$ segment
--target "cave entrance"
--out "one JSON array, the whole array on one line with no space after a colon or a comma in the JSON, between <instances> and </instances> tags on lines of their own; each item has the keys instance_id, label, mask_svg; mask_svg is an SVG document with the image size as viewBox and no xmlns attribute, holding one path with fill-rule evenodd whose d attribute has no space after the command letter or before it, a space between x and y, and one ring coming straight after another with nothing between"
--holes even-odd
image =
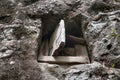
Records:
<instances>
[{"instance_id":1,"label":"cave entrance","mask_svg":"<svg viewBox=\"0 0 120 80\"><path fill-rule=\"evenodd\" d=\"M88 51L87 50L86 44L84 39L83 34L81 27L74 19L68 20L64 20L54 16L49 16L51 17L46 16L42 18L42 29L40 39L40 43L38 59L39 62L57 63L64 63L62 64L67 63L89 63Z\"/></svg>"}]
</instances>

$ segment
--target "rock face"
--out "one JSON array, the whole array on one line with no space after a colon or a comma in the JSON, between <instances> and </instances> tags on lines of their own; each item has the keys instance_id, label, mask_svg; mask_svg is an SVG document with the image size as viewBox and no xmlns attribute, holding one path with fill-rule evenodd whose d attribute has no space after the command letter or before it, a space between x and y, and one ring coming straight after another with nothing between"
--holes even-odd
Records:
<instances>
[{"instance_id":1,"label":"rock face","mask_svg":"<svg viewBox=\"0 0 120 80\"><path fill-rule=\"evenodd\" d=\"M120 76L120 69L119 71L120 65L120 41L119 43L120 37L120 32L119 28L120 24L120 5L119 0L110 0L112 1L106 0L52 0L0 0L0 80L108 80L119 80ZM75 66L69 67L69 69L67 64L67 69L63 66L58 65L54 64L42 63L38 63L36 57L38 52L39 44L39 39L41 35L42 22L43 17L46 17L44 16L51 17L50 22L52 22L52 20L51 16L57 17L60 19L65 19L65 21L71 19L75 19L83 29L84 31L84 35L88 43L88 47L90 48L90 53L92 53L94 57L96 62L95 62L91 64L82 64ZM105 63L105 65L100 64L100 62ZM106 68L108 67L112 67L112 69L110 68ZM114 69L117 68L119 69Z\"/></svg>"},{"instance_id":2,"label":"rock face","mask_svg":"<svg viewBox=\"0 0 120 80\"><path fill-rule=\"evenodd\" d=\"M118 70L110 69L107 68L101 65L100 63L95 62L91 64L85 64L74 66L71 67L65 70L62 74L64 75L64 79L62 80L108 80L106 79L111 80L115 80L113 79L119 80L118 76L120 75L116 72L120 72Z\"/></svg>"},{"instance_id":3,"label":"rock face","mask_svg":"<svg viewBox=\"0 0 120 80\"><path fill-rule=\"evenodd\" d=\"M106 65L110 65L109 66L113 64L115 64L116 69L117 68L120 68L119 65L120 67L120 49L119 44L120 46L119 39L120 41L119 35L120 33L119 28L120 24L119 19L120 19L119 15L120 17L119 13L120 15L120 10L117 10L117 11L106 13L99 13L96 18L96 20L92 21L88 24L88 32L85 33L87 34L90 41L90 46L93 46L94 47L92 51L94 55L95 59L95 60L100 61L105 61Z\"/></svg>"}]
</instances>

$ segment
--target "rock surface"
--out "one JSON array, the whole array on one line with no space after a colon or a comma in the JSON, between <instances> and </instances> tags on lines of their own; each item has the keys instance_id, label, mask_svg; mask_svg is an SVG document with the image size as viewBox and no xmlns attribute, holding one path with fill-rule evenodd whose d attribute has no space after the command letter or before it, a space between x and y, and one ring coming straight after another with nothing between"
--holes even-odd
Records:
<instances>
[{"instance_id":1,"label":"rock surface","mask_svg":"<svg viewBox=\"0 0 120 80\"><path fill-rule=\"evenodd\" d=\"M120 76L119 73L118 75L119 71L120 70L110 69L106 67L105 67L99 63L95 62L91 64L85 64L73 66L65 70L62 74L64 75L64 79L62 80L116 80L114 79L119 80L120 79L119 76Z\"/></svg>"},{"instance_id":2,"label":"rock surface","mask_svg":"<svg viewBox=\"0 0 120 80\"><path fill-rule=\"evenodd\" d=\"M95 18L100 18L94 21L91 21L88 25L88 32L85 33L88 35L88 38L90 42L90 46L94 47L93 48L92 52L93 52L95 59L95 60L99 61L103 61L105 62L107 66L112 66L110 65L114 64L116 68L120 68L120 42L119 43L120 39L119 36L120 32L119 29L120 23L119 18L120 20L120 10L117 10L117 11L106 13L99 13L97 17Z\"/></svg>"},{"instance_id":3,"label":"rock surface","mask_svg":"<svg viewBox=\"0 0 120 80\"><path fill-rule=\"evenodd\" d=\"M120 24L120 1L118 0L64 0L0 0L0 80L119 80L120 78L120 41L119 43L120 37L120 32L119 28ZM55 16L67 20L72 19L70 18L75 19L84 30L84 34L88 43L88 45L90 49L90 53L92 53L94 57L96 62L95 62L91 64L80 64L75 66L69 67L69 65L64 66L60 65L44 63L38 63L36 58L38 51L39 46L39 41L42 25L42 18L45 16L51 17L50 22L52 22L52 20L51 16ZM108 68L108 67L112 67L113 68ZM55 22L54 19L53 22Z\"/></svg>"}]
</instances>

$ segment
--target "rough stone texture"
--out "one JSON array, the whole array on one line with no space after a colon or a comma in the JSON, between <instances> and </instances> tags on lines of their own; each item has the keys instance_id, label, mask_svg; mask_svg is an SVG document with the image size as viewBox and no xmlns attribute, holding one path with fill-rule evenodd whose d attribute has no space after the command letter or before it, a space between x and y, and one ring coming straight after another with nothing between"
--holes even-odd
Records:
<instances>
[{"instance_id":1,"label":"rough stone texture","mask_svg":"<svg viewBox=\"0 0 120 80\"><path fill-rule=\"evenodd\" d=\"M119 36L120 32L119 28L120 24L120 5L119 0L66 0L0 0L0 80L108 80L119 80L120 76L120 70L118 69L110 69L106 67L104 67L104 62L106 64L105 65L111 67L120 68L120 57ZM38 46L40 46L38 42L41 30L42 19L41 18L45 16L56 16L60 18L64 18L66 20L70 20L68 19L74 18L79 24L86 32L85 33L86 39L89 45L91 52L93 52L95 59L97 62L90 64L82 64L68 68L67 69L61 66L53 64L42 63L38 63L36 57L36 56L38 52ZM99 12L105 12L105 16L103 16L95 16L100 14ZM103 66L99 63L97 63L101 61L103 61ZM111 13L114 11L119 11L116 13ZM52 19L50 19L51 21L52 23Z\"/></svg>"},{"instance_id":2,"label":"rough stone texture","mask_svg":"<svg viewBox=\"0 0 120 80\"><path fill-rule=\"evenodd\" d=\"M95 62L91 64L85 64L73 66L67 69L62 73L64 77L63 80L119 80L120 78L117 77L120 76L118 73L119 73L119 70L112 69L106 68L108 67L105 67L99 63Z\"/></svg>"},{"instance_id":3,"label":"rough stone texture","mask_svg":"<svg viewBox=\"0 0 120 80\"><path fill-rule=\"evenodd\" d=\"M15 19L12 23L8 25L9 24L1 24L0 27L1 30L0 35L1 33L0 38L0 58L6 57L11 55L14 54L18 54L22 53L27 54L31 54L35 55L36 52L34 51L37 51L37 41L39 34L40 30L39 28L41 27L41 23L40 19L33 20L28 18L28 19L23 20L23 21L19 19Z\"/></svg>"},{"instance_id":4,"label":"rough stone texture","mask_svg":"<svg viewBox=\"0 0 120 80\"><path fill-rule=\"evenodd\" d=\"M88 24L88 32L85 33L88 35L88 38L90 42L90 46L93 47L92 53L93 52L95 59L95 60L100 61L105 61L106 63L106 65L112 66L110 65L115 64L116 69L117 68L120 68L120 45L119 47L120 43L119 40L120 40L119 36L120 32L119 28L120 24L120 10L118 10L118 11L106 13L101 13L97 14L100 16L98 17L97 15L96 19L98 20L92 21Z\"/></svg>"},{"instance_id":5,"label":"rough stone texture","mask_svg":"<svg viewBox=\"0 0 120 80\"><path fill-rule=\"evenodd\" d=\"M48 14L51 15L49 14L60 15L61 16L66 14L67 12L72 10L74 8L78 6L80 2L80 0L72 0L66 1L68 0L48 0L50 1L46 0L41 0L39 1L24 8L24 9L26 13L27 14L33 16L39 16Z\"/></svg>"}]
</instances>

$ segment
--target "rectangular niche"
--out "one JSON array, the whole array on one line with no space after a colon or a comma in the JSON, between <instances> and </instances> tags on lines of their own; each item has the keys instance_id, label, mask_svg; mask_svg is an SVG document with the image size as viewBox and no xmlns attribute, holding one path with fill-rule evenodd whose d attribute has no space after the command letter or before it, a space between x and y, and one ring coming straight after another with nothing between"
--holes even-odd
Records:
<instances>
[{"instance_id":1,"label":"rectangular niche","mask_svg":"<svg viewBox=\"0 0 120 80\"><path fill-rule=\"evenodd\" d=\"M68 63L89 63L89 60L87 48L85 44L85 41L83 37L82 30L80 27L81 26L77 24L74 20L66 21L63 20L55 17L53 16L49 17L48 19L48 17L44 17L42 20L42 29L41 34L42 34L40 38L40 43L38 59L39 62L57 63L61 64Z\"/></svg>"}]
</instances>

